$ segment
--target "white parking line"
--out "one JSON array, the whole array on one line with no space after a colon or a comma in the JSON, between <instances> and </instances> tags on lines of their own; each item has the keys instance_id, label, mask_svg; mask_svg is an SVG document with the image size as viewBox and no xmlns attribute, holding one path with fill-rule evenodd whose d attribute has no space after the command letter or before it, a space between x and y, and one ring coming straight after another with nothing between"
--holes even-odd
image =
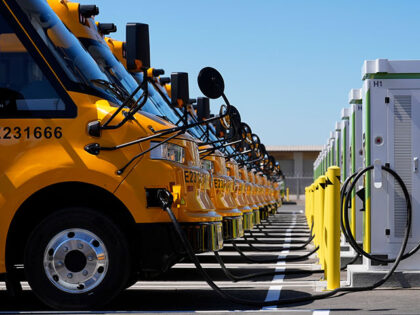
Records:
<instances>
[{"instance_id":1,"label":"white parking line","mask_svg":"<svg viewBox=\"0 0 420 315\"><path fill-rule=\"evenodd\" d=\"M274 286L272 286L270 287L266 297L265 302L279 300L281 292L282 286L278 285ZM265 306L267 307L263 307L262 310L266 310L275 309L278 307L274 306Z\"/></svg>"},{"instance_id":2,"label":"white parking line","mask_svg":"<svg viewBox=\"0 0 420 315\"><path fill-rule=\"evenodd\" d=\"M272 301L279 300L280 298L282 286L278 285L274 285L269 287L265 301ZM282 283L284 279L285 275L281 274L282 275L275 275L272 281L272 283ZM286 231L286 233L290 232L292 230L296 223L296 216L294 216L293 222L290 226ZM289 250L283 250L279 256L279 258L282 258L286 256L289 252ZM268 307L263 307L262 310L268 310L278 308L275 306L266 306ZM291 241L291 237L289 237L284 240L284 244L290 243ZM276 271L284 271L286 267L276 267ZM281 265L283 266L287 264L284 262L277 262L277 265Z\"/></svg>"}]
</instances>

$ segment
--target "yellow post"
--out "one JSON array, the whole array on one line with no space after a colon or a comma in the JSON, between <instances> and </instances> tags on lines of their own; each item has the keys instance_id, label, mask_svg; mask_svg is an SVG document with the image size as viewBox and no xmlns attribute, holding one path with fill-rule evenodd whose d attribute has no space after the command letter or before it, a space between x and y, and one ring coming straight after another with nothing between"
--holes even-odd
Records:
<instances>
[{"instance_id":1,"label":"yellow post","mask_svg":"<svg viewBox=\"0 0 420 315\"><path fill-rule=\"evenodd\" d=\"M325 258L325 245L323 232L324 230L324 210L325 196L326 180L326 176L321 176L318 178L319 190L319 195L318 199L319 209L318 213L319 217L319 226L317 230L318 236L318 240L319 238L318 244L320 247L318 251L319 261L323 269L324 269L325 262L324 264Z\"/></svg>"},{"instance_id":2,"label":"yellow post","mask_svg":"<svg viewBox=\"0 0 420 315\"><path fill-rule=\"evenodd\" d=\"M333 166L328 168L327 174L326 189L327 198L326 211L325 215L327 216L326 236L327 252L326 260L327 284L327 290L333 290L340 287L340 211L341 213L340 204L340 168L336 166Z\"/></svg>"},{"instance_id":3,"label":"yellow post","mask_svg":"<svg viewBox=\"0 0 420 315\"><path fill-rule=\"evenodd\" d=\"M327 258L328 254L327 237L327 228L328 224L329 214L328 210L327 210L329 202L329 196L326 189L328 184L327 173L325 173L326 182L325 185L324 204L324 208L323 227L321 232L322 242L321 240L321 245L324 250L323 251L323 260L321 263L322 266L324 271L324 278L327 279Z\"/></svg>"},{"instance_id":4,"label":"yellow post","mask_svg":"<svg viewBox=\"0 0 420 315\"><path fill-rule=\"evenodd\" d=\"M313 231L315 235L314 240L315 247L316 246L318 246L320 237L318 232L320 224L319 219L319 179L317 178L314 183L314 203L313 201L314 208L314 224Z\"/></svg>"},{"instance_id":5,"label":"yellow post","mask_svg":"<svg viewBox=\"0 0 420 315\"><path fill-rule=\"evenodd\" d=\"M307 211L306 216L307 214L307 220L309 227L309 229L312 225L313 218L312 199L313 198L312 191L312 183L307 189L307 199L306 203Z\"/></svg>"},{"instance_id":6,"label":"yellow post","mask_svg":"<svg viewBox=\"0 0 420 315\"><path fill-rule=\"evenodd\" d=\"M305 213L306 219L309 225L309 205L308 207L309 203L309 187L305 187Z\"/></svg>"},{"instance_id":7,"label":"yellow post","mask_svg":"<svg viewBox=\"0 0 420 315\"><path fill-rule=\"evenodd\" d=\"M311 228L313 223L313 234L315 234L315 181L311 186Z\"/></svg>"},{"instance_id":8,"label":"yellow post","mask_svg":"<svg viewBox=\"0 0 420 315\"><path fill-rule=\"evenodd\" d=\"M290 199L289 201L289 188L287 188L286 191L286 197L287 195L286 199L289 203Z\"/></svg>"}]
</instances>

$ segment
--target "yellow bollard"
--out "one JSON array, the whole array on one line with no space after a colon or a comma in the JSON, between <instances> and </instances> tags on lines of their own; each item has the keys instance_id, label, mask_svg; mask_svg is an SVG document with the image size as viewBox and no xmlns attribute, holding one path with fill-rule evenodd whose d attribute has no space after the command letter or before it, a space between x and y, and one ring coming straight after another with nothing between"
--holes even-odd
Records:
<instances>
[{"instance_id":1,"label":"yellow bollard","mask_svg":"<svg viewBox=\"0 0 420 315\"><path fill-rule=\"evenodd\" d=\"M311 186L311 221L311 228L313 225L313 234L315 234L315 205L314 207L315 201L315 181Z\"/></svg>"},{"instance_id":2,"label":"yellow bollard","mask_svg":"<svg viewBox=\"0 0 420 315\"><path fill-rule=\"evenodd\" d=\"M324 204L324 208L323 227L321 232L322 242L321 240L321 245L323 249L323 261L321 261L322 268L324 271L324 278L327 279L327 257L328 253L327 240L327 231L326 233L328 218L328 212L327 210L329 201L329 197L326 190L327 186L327 173L325 173L326 182L325 185Z\"/></svg>"},{"instance_id":3,"label":"yellow bollard","mask_svg":"<svg viewBox=\"0 0 420 315\"><path fill-rule=\"evenodd\" d=\"M289 199L289 188L287 188L286 191L286 198L287 202L291 201Z\"/></svg>"},{"instance_id":4,"label":"yellow bollard","mask_svg":"<svg viewBox=\"0 0 420 315\"><path fill-rule=\"evenodd\" d=\"M305 216L308 223L309 225L309 205L308 207L309 203L309 186L307 187L305 187Z\"/></svg>"},{"instance_id":5,"label":"yellow bollard","mask_svg":"<svg viewBox=\"0 0 420 315\"><path fill-rule=\"evenodd\" d=\"M320 237L319 232L318 234L320 224L319 219L320 218L319 213L319 178L317 178L314 183L314 199L313 203L314 207L314 226L313 231L315 236L314 238L314 242L315 246L319 246Z\"/></svg>"},{"instance_id":6,"label":"yellow bollard","mask_svg":"<svg viewBox=\"0 0 420 315\"><path fill-rule=\"evenodd\" d=\"M327 290L333 290L340 287L340 210L340 168L336 166L328 167L326 185L326 193L327 197L326 202L326 211L325 216L327 217L326 224L325 235L327 248L326 257Z\"/></svg>"},{"instance_id":7,"label":"yellow bollard","mask_svg":"<svg viewBox=\"0 0 420 315\"><path fill-rule=\"evenodd\" d=\"M311 185L307 187L307 201L305 201L305 202L307 209L306 213L307 221L309 228L312 226L312 188L312 183Z\"/></svg>"},{"instance_id":8,"label":"yellow bollard","mask_svg":"<svg viewBox=\"0 0 420 315\"><path fill-rule=\"evenodd\" d=\"M317 232L319 236L319 242L318 246L320 246L319 251L318 249L319 262L321 265L323 270L324 269L325 263L325 244L323 235L324 227L324 210L325 196L326 180L326 176L320 176L318 180L319 184L319 196L318 201L319 205L319 209L318 213L319 217L319 226Z\"/></svg>"}]
</instances>

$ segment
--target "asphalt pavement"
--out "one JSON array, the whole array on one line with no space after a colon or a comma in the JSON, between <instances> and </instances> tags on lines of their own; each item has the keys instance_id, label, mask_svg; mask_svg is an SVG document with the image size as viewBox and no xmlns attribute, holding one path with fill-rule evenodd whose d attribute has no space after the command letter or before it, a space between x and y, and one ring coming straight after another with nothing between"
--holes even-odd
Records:
<instances>
[{"instance_id":1,"label":"asphalt pavement","mask_svg":"<svg viewBox=\"0 0 420 315\"><path fill-rule=\"evenodd\" d=\"M79 314L93 313L108 314L169 313L220 313L237 311L251 313L313 314L317 315L336 314L420 314L419 296L420 288L409 288L377 289L373 291L340 294L330 298L290 305L266 307L243 305L224 299L211 289L191 262L185 261L176 265L167 273L151 281L139 281L102 309L90 312L75 312ZM264 263L251 263L241 256L231 243L226 243L220 255L229 271L236 276L244 276L253 273L281 271L286 270L287 274L266 275L233 283L221 269L214 255L210 253L198 255L203 267L219 287L232 296L247 301L275 301L299 297L309 297L315 294L322 294L325 283L317 261L316 253L306 258L290 262L272 262L285 257L297 259L303 255L309 254L314 248L312 244L302 248L296 249L308 239L310 232L306 224L302 205L284 205L265 227L246 234L246 239L237 240L236 244L249 257L254 260L264 260ZM58 314L38 301L27 284L23 282L24 292L20 298L12 298L7 295L4 283L0 283L0 314ZM342 280L346 280L346 273L342 272ZM66 315L71 312L60 312ZM267 263L267 259L273 260Z\"/></svg>"}]
</instances>

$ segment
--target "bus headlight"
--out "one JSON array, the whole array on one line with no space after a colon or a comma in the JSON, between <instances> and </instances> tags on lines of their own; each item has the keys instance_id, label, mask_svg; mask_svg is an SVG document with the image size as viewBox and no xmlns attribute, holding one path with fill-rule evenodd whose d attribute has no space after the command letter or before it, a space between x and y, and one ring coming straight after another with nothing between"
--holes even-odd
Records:
<instances>
[{"instance_id":1,"label":"bus headlight","mask_svg":"<svg viewBox=\"0 0 420 315\"><path fill-rule=\"evenodd\" d=\"M171 161L183 164L185 163L185 149L181 146L171 143L163 143L152 150L150 151L150 155L151 159L162 159ZM159 144L159 142L151 142L151 147L153 147Z\"/></svg>"}]
</instances>

